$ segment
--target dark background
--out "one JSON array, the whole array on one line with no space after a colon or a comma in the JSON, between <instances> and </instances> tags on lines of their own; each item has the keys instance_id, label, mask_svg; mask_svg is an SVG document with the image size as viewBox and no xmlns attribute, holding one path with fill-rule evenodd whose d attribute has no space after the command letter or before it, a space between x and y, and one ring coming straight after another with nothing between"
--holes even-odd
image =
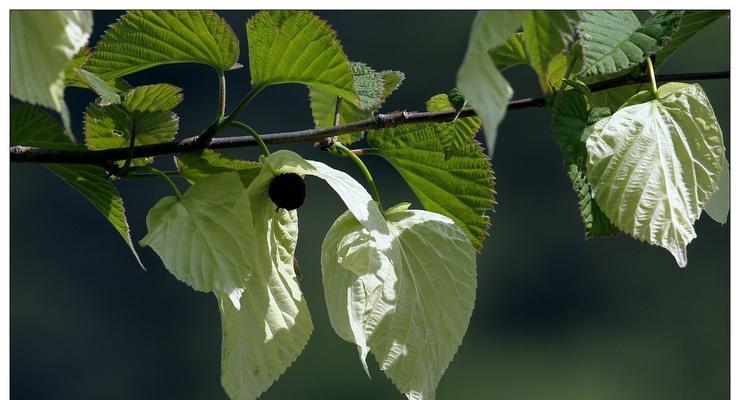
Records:
<instances>
[{"instance_id":1,"label":"dark background","mask_svg":"<svg viewBox=\"0 0 740 400\"><path fill-rule=\"evenodd\" d=\"M493 164L496 175L497 204L491 234L478 258L479 289L470 328L438 391L438 399L717 399L729 396L729 230L703 215L696 225L698 237L689 247L689 267L680 270L667 251L624 237L584 241L575 197L550 130L550 113L542 108L511 111L501 125ZM98 212L72 188L38 165L11 165L11 386L13 399L226 399L220 385L220 320L214 296L196 292L173 278L149 248L139 250L148 272L142 271L121 239ZM318 11L336 30L349 58L379 68L405 71L407 79L383 109L421 110L426 99L452 87L465 50L473 12L340 12ZM336 337L328 321L322 292L319 259L321 239L344 206L325 183L312 179L300 217L301 238L297 252L303 275L302 283L316 329L303 354L262 398L267 399L403 399L371 360L372 382L367 379L358 361L355 346ZM203 65L169 65L134 74L128 81L136 85L166 81L184 88L185 100L175 111L181 116L180 138L200 132L215 116L217 83L215 71ZM249 107L242 118L263 133L311 127L306 88L296 85L268 87ZM729 69L729 18L722 18L689 42L668 61L661 72L712 71ZM160 180L119 183L135 241L146 235L145 212L170 191ZM398 174L381 159L367 158L387 206L406 200L420 205ZM702 82L729 142L729 81ZM540 95L535 74L523 65L506 72L518 98ZM76 134L80 137L82 112L94 96L73 87L66 92ZM249 70L245 68L228 73L228 111L249 88ZM361 176L348 160L331 158L307 144L287 147L350 173L361 181ZM244 23L253 12L221 11L241 39L241 64L248 65ZM121 12L95 12L94 42ZM243 149L235 153L255 159L258 149ZM163 157L160 166L171 170L171 158Z\"/></svg>"}]
</instances>

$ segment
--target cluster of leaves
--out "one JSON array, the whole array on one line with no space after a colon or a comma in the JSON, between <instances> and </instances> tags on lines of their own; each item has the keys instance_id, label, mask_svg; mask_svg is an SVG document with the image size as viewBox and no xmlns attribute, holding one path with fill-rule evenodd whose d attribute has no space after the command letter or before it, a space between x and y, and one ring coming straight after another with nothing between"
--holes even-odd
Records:
<instances>
[{"instance_id":1,"label":"cluster of leaves","mask_svg":"<svg viewBox=\"0 0 740 400\"><path fill-rule=\"evenodd\" d=\"M327 182L348 207L328 231L321 248L322 273L329 316L337 335L357 346L362 366L369 375L366 358L371 352L384 372L409 399L432 399L441 377L461 344L473 309L476 286L476 251L480 251L491 222L486 214L493 209L494 183L490 160L474 136L484 126L489 152L513 91L500 72L519 63L533 66L543 91L552 98L554 138L563 151L566 167L574 185L588 237L624 232L669 250L681 266L686 264L685 246L696 236L692 226L703 210L724 221L729 170L722 134L707 97L698 85L670 83L644 92L633 86L591 93L588 84L638 71L653 56L657 66L696 32L723 14L712 12L657 12L641 24L631 11L572 11L479 12L457 80L459 90L429 98L426 111L454 111L469 103L479 114L442 123L420 123L339 136L332 150L363 139L407 180L425 210L412 210L406 202L386 209L348 174L288 151L277 151L252 162L207 149L176 156L177 174L191 183L188 191L161 199L147 214L148 233L139 243L152 248L175 277L196 290L215 293L222 317L222 384L231 399L255 399L269 387L301 353L312 332L311 317L296 275L294 253L298 236L297 211L275 208L268 191L272 181L283 173L317 177ZM77 12L11 13L12 94L22 100L65 112L62 95L65 85L90 89L100 96L85 110L84 147L75 143L74 136L41 108L23 104L11 112L11 143L57 150L126 148L175 140L179 122L174 110L184 97L181 89L162 82L133 88L124 79L127 75L168 63L205 63L221 75L239 68L239 42L231 27L215 13L204 11L131 11L111 26L93 50L83 47L91 32L91 15ZM316 127L354 122L372 116L405 79L403 73L391 70L377 71L362 62L350 62L333 30L311 12L259 12L246 23L252 94L276 84L294 83L306 85ZM75 187L105 215L136 255L121 198L106 169L99 166L48 164L48 168ZM30 46L53 60L42 81L23 67ZM127 159L112 168L120 174L149 167L152 158ZM217 115L215 129L237 117Z\"/></svg>"},{"instance_id":2,"label":"cluster of leaves","mask_svg":"<svg viewBox=\"0 0 740 400\"><path fill-rule=\"evenodd\" d=\"M642 22L630 11L534 11L508 16L498 12L480 13L474 25L466 60L460 70L457 84L483 119L489 146L493 145L496 133L492 131L503 115L505 103L493 94L510 92L499 72L516 65L529 64L538 76L543 92L551 98L554 138L563 153L566 169L575 189L587 237L609 236L624 232L638 239L668 249L681 267L687 264L686 246L696 235L693 225L704 210L718 222L725 223L729 207L729 169L721 130L708 99L699 85L669 83L658 88L645 88L641 85L629 85L591 93L589 84L623 76L641 76L645 64L658 68L675 50L703 28L727 13L712 11L658 11ZM521 21L522 31L501 36L501 30L513 17ZM478 46L479 41L496 46ZM481 81L491 85L483 90Z\"/></svg>"},{"instance_id":3,"label":"cluster of leaves","mask_svg":"<svg viewBox=\"0 0 740 400\"><path fill-rule=\"evenodd\" d=\"M350 210L338 218L322 245L322 267L331 322L340 337L357 345L365 371L367 354L373 353L386 375L410 398L433 398L438 382L464 337L473 308L476 284L476 249L480 249L490 223L486 213L493 208L493 177L489 159L474 137L482 125L476 116L447 123L413 125L336 137L337 142L350 143L364 138L408 180L426 210L411 210L408 203L382 210L380 203L346 173L282 150L249 162L209 148L175 157L178 173L192 185L185 193L163 198L147 214L148 233L139 243L152 248L175 277L198 291L215 293L222 313L222 384L232 399L254 399L266 390L301 353L312 331L311 317L294 268L294 252L298 236L297 211L275 208L267 190L275 177L284 174L321 177L335 190ZM182 89L163 83L132 87L123 79L129 74L168 63L190 62L207 64L221 74L238 68L238 41L232 29L216 13L200 11L131 11L110 27L93 49L83 48L68 60L62 73L65 85L90 89L100 96L88 106L84 116L85 149L126 148L175 140L179 119L173 111L183 98ZM316 127L352 122L372 116L405 78L401 71L377 71L362 62L350 62L329 25L309 12L259 12L246 23L253 94L275 84L296 83L306 85ZM135 253L120 196L102 166L45 165L73 185L104 213ZM26 105L13 110L11 143L53 149L78 149L71 134L42 109ZM428 111L455 110L446 93L430 98ZM146 169L152 158L137 158L118 162L119 171Z\"/></svg>"}]
</instances>

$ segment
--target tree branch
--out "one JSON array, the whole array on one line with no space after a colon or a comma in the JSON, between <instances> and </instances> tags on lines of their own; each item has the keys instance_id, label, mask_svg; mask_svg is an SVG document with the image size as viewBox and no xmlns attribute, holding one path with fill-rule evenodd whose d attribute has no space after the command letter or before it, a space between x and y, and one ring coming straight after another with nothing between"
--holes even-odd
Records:
<instances>
[{"instance_id":1,"label":"tree branch","mask_svg":"<svg viewBox=\"0 0 740 400\"><path fill-rule=\"evenodd\" d=\"M347 133L395 127L400 125L429 122L449 122L458 114L456 110L440 112L395 112L380 114L364 120L327 128L275 133L260 135L265 144L281 144L303 142L314 142L323 138ZM124 160L129 156L129 148L120 148L101 150L57 150L23 146L11 146L10 151L11 162L89 164L106 167L115 161ZM216 149L256 146L258 142L252 137L239 136L209 139L211 134L216 132L208 132L205 137L195 136L180 141L138 146L132 149L134 158L183 153L197 151L205 148ZM662 82L671 81L687 81L725 79L730 79L730 71L715 72L671 74L656 75L656 81ZM650 78L646 76L635 78L627 75L589 85L592 92L638 83L648 82ZM514 100L508 103L508 111L536 107L543 107L547 104L545 97ZM477 115L472 108L464 108L458 117L467 117ZM223 122L229 121L241 108L237 107ZM254 96L246 96L247 100L242 102L246 104Z\"/></svg>"}]
</instances>

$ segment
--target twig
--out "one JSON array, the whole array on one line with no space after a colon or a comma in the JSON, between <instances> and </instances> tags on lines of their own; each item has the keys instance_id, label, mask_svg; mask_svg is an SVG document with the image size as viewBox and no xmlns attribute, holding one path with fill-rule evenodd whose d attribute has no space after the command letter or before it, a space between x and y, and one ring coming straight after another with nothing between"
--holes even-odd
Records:
<instances>
[{"instance_id":1,"label":"twig","mask_svg":"<svg viewBox=\"0 0 740 400\"><path fill-rule=\"evenodd\" d=\"M406 124L438 122L447 122L452 120L458 112L457 110L440 112L395 112L377 115L367 119L327 128L275 133L260 135L265 144L279 144L303 142L314 142L320 139L347 133L388 128ZM120 148L101 150L64 150L46 149L24 146L11 146L10 151L11 162L52 163L87 164L106 166L114 161L125 160L129 155L129 148ZM138 158L198 151L204 148L217 149L255 146L259 144L254 138L245 136L214 138L204 142L203 134L178 141L138 146L134 148L133 157ZM689 81L723 79L730 79L730 71L674 74L662 74L655 77L657 82L674 81ZM638 83L649 82L649 77L634 78L627 75L593 84L588 87L593 92ZM546 98L528 98L511 101L508 105L508 111L536 107L545 107ZM229 123L240 109L241 105L249 102L257 90L253 89L229 116L222 121L221 126ZM460 118L477 115L472 108L465 108L460 111Z\"/></svg>"}]
</instances>

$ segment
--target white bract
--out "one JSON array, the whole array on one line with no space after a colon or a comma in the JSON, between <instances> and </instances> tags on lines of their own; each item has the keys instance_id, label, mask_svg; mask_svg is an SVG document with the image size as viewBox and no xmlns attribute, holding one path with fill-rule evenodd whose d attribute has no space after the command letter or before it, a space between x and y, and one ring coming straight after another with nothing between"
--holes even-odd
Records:
<instances>
[{"instance_id":1,"label":"white bract","mask_svg":"<svg viewBox=\"0 0 740 400\"><path fill-rule=\"evenodd\" d=\"M10 25L11 29L10 42L11 51L10 58L10 94L21 100L53 109L61 114L66 128L69 132L69 117L63 94L64 90L64 74L67 63L88 41L92 30L93 20L92 11L25 11L15 10L10 12Z\"/></svg>"},{"instance_id":2,"label":"white bract","mask_svg":"<svg viewBox=\"0 0 740 400\"><path fill-rule=\"evenodd\" d=\"M357 345L363 366L367 370L365 358L368 352L373 353L384 372L409 399L421 400L434 398L437 385L461 343L472 313L475 298L476 282L475 250L465 233L450 219L439 214L418 210L408 210L408 204L403 204L386 212L387 221L393 240L393 249L379 258L368 243L368 234L348 212L337 220L328 233L322 246L322 268L327 305L332 325L339 336Z\"/></svg>"}]
</instances>

